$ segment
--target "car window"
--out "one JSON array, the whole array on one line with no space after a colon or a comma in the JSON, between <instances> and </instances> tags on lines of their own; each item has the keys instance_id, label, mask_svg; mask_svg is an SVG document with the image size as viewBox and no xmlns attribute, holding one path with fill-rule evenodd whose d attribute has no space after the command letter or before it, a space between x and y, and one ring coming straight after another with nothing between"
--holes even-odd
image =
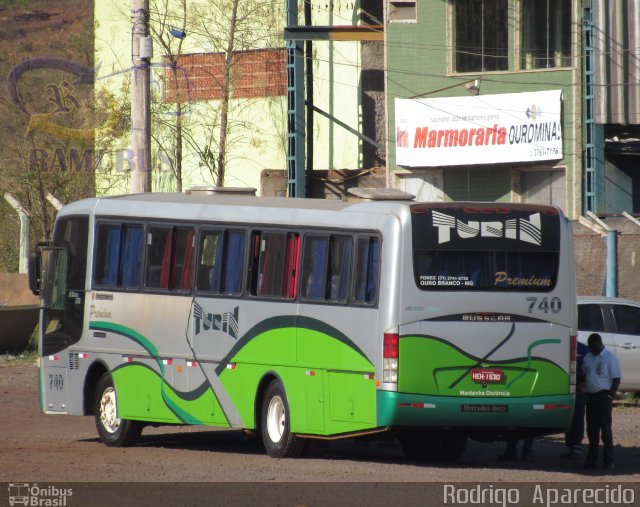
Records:
<instances>
[{"instance_id":1,"label":"car window","mask_svg":"<svg viewBox=\"0 0 640 507\"><path fill-rule=\"evenodd\" d=\"M601 306L598 304L580 304L578 307L578 329L581 331L604 331L604 320Z\"/></svg>"},{"instance_id":2,"label":"car window","mask_svg":"<svg viewBox=\"0 0 640 507\"><path fill-rule=\"evenodd\" d=\"M628 305L613 305L613 313L618 333L640 335L640 308Z\"/></svg>"}]
</instances>

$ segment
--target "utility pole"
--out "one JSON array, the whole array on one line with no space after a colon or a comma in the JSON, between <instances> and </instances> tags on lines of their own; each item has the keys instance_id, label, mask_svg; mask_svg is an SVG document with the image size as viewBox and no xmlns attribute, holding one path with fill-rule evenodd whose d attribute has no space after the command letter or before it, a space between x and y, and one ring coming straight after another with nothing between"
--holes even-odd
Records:
<instances>
[{"instance_id":1,"label":"utility pole","mask_svg":"<svg viewBox=\"0 0 640 507\"><path fill-rule=\"evenodd\" d=\"M131 162L131 193L151 192L151 169L150 106L150 60L152 56L152 46L149 34L149 0L132 0L131 16L132 20L132 55L133 71L131 109L131 147L132 153Z\"/></svg>"}]
</instances>

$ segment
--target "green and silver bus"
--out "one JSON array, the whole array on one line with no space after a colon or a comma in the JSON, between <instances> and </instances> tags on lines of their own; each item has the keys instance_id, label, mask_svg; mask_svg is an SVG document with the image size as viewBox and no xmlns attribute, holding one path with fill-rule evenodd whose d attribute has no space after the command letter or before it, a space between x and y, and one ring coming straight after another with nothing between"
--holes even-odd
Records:
<instances>
[{"instance_id":1,"label":"green and silver bus","mask_svg":"<svg viewBox=\"0 0 640 507\"><path fill-rule=\"evenodd\" d=\"M399 439L406 454L415 458L455 459L463 453L468 438L486 440L560 433L568 427L572 415L575 384L576 294L571 225L557 208L541 205L380 201L351 202L223 195L154 193L82 200L64 207L57 216L52 241L39 245L31 263L31 289L41 294L39 385L41 411L48 414L94 415L100 439L109 446L133 445L145 425L191 424L243 429L260 434L269 456L299 456L310 438L340 438L387 431Z\"/></svg>"}]
</instances>

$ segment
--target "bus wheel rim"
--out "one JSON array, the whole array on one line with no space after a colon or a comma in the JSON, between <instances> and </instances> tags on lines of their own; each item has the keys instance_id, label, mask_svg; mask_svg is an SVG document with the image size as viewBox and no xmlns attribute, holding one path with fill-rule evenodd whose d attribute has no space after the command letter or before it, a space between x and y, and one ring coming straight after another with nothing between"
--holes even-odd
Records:
<instances>
[{"instance_id":1,"label":"bus wheel rim","mask_svg":"<svg viewBox=\"0 0 640 507\"><path fill-rule=\"evenodd\" d=\"M270 438L274 443L278 443L282 438L285 427L285 419L286 419L284 402L280 396L275 396L270 400L267 412L267 431Z\"/></svg>"},{"instance_id":2,"label":"bus wheel rim","mask_svg":"<svg viewBox=\"0 0 640 507\"><path fill-rule=\"evenodd\" d=\"M120 425L120 420L117 416L116 393L114 387L108 387L102 394L100 405L100 419L102 425L106 431L112 434L116 432Z\"/></svg>"}]
</instances>

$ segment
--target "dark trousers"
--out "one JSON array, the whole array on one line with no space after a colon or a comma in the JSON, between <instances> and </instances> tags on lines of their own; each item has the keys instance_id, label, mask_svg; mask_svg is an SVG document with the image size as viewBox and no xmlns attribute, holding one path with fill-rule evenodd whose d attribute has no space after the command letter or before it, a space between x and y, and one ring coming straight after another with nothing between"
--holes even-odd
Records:
<instances>
[{"instance_id":1,"label":"dark trousers","mask_svg":"<svg viewBox=\"0 0 640 507\"><path fill-rule=\"evenodd\" d=\"M570 448L580 446L584 437L585 419L585 411L586 395L581 393L575 395L575 401L574 412L570 428L565 435L565 444Z\"/></svg>"},{"instance_id":2,"label":"dark trousers","mask_svg":"<svg viewBox=\"0 0 640 507\"><path fill-rule=\"evenodd\" d=\"M612 420L612 401L605 390L605 392L587 396L586 411L587 434L589 441L589 449L586 462L590 464L596 464L598 457L598 451L600 436L602 439L604 452L603 459L604 464L610 464L614 462L613 451Z\"/></svg>"}]
</instances>

